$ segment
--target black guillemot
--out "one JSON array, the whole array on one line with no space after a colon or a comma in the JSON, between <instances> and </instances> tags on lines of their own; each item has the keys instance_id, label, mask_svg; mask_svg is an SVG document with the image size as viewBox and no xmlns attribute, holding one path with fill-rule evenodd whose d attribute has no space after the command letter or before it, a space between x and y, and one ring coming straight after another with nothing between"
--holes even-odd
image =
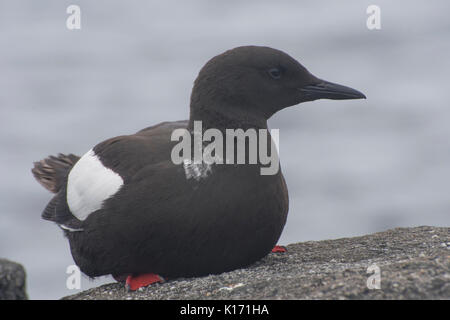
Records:
<instances>
[{"instance_id":1,"label":"black guillemot","mask_svg":"<svg viewBox=\"0 0 450 320\"><path fill-rule=\"evenodd\" d=\"M189 121L162 122L133 134L115 137L99 143L82 156L59 154L34 163L33 174L44 187L55 194L43 212L42 217L59 225L68 239L73 259L82 272L91 277L111 274L118 279L126 279L127 286L132 290L166 278L189 277L220 273L249 265L267 255L271 250L284 251L276 245L284 227L288 212L288 191L281 170L272 175L262 175L259 170L261 163L210 165L205 173L192 178L200 169L173 163L171 153L176 143L171 138L172 131L185 128L191 132L195 121L201 121L204 129L215 128L223 132L227 129L267 129L267 120L279 110L304 102L319 99L356 99L365 98L362 92L317 78L293 58L281 51L267 47L244 46L229 50L211 59L201 70L194 84L191 96Z\"/></svg>"}]
</instances>

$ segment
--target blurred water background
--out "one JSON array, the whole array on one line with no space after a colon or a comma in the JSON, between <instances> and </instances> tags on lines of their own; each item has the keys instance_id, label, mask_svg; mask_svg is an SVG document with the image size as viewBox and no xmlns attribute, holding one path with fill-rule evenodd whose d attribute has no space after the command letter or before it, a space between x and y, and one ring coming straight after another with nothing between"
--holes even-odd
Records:
<instances>
[{"instance_id":1,"label":"blurred water background","mask_svg":"<svg viewBox=\"0 0 450 320\"><path fill-rule=\"evenodd\" d=\"M187 119L191 85L203 64L211 57L233 47L250 44L265 45L280 49L296 58L318 77L353 87L367 94L368 100L344 101L316 101L287 109L271 118L270 127L280 129L280 151L282 166L290 192L290 215L280 243L354 236L392 228L425 225L450 226L450 109L449 105L450 37L449 2L445 0L427 1L278 1L65 1L0 0L0 256L23 263L28 273L28 291L31 299L53 299L77 292L66 288L66 268L73 263L67 242L58 226L40 219L40 214L52 195L35 182L30 172L32 162L58 152L82 154L98 142L113 136L130 133L165 120ZM81 6L81 30L70 31L66 27L66 9L71 3ZM368 30L366 9L371 3L381 7L381 30ZM82 290L112 280L108 277L93 281L83 277Z\"/></svg>"}]
</instances>

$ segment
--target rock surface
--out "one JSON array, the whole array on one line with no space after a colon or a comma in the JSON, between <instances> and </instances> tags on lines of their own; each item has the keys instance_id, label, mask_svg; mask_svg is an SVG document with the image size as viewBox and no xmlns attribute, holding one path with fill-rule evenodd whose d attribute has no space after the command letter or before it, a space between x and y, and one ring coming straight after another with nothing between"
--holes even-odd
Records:
<instances>
[{"instance_id":1,"label":"rock surface","mask_svg":"<svg viewBox=\"0 0 450 320\"><path fill-rule=\"evenodd\" d=\"M26 288L26 274L24 268L20 264L4 259L0 259L0 300L22 300L27 299Z\"/></svg>"},{"instance_id":2,"label":"rock surface","mask_svg":"<svg viewBox=\"0 0 450 320\"><path fill-rule=\"evenodd\" d=\"M416 228L399 228L360 237L299 243L287 246L288 253L272 253L250 267L226 273L197 278L171 280L161 284L152 285L134 292L127 292L121 283L108 284L67 297L65 299L242 299L450 299L450 228L432 227L418 227ZM367 285L368 278L376 274L367 272L368 267L374 264L380 268L380 289L369 289Z\"/></svg>"}]
</instances>

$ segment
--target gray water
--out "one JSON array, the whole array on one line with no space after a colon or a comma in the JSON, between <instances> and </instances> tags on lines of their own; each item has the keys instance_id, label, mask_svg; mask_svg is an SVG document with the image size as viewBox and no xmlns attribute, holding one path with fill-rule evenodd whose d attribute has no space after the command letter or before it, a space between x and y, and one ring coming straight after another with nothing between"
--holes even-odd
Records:
<instances>
[{"instance_id":1,"label":"gray water","mask_svg":"<svg viewBox=\"0 0 450 320\"><path fill-rule=\"evenodd\" d=\"M265 45L281 49L296 58L318 77L353 87L365 93L369 99L350 101L316 101L282 111L270 120L271 128L280 128L280 156L290 195L290 215L280 243L347 237L398 227L425 225L450 226L450 108L449 104L450 38L449 1L321 1L316 3L300 1L153 1L0 1L0 256L21 262L27 269L29 294L32 299L53 299L78 292L66 288L66 266L73 264L67 242L58 227L39 218L51 195L35 182L30 172L32 162L58 152L82 154L98 142L113 136L131 133L160 121L186 119L188 115L188 101L193 81L202 65L211 57L235 46L250 44ZM69 31L66 27L66 7L75 3L81 7L82 30ZM371 3L381 7L381 30L368 30L366 26L366 8ZM94 281L83 277L82 290L112 280L107 277Z\"/></svg>"}]
</instances>

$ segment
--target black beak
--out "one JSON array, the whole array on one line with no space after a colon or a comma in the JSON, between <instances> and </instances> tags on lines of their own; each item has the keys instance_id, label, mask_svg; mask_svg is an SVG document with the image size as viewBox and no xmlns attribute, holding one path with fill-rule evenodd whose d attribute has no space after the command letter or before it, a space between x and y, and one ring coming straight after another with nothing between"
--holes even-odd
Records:
<instances>
[{"instance_id":1,"label":"black beak","mask_svg":"<svg viewBox=\"0 0 450 320\"><path fill-rule=\"evenodd\" d=\"M366 99L366 96L362 93L352 88L337 84L322 80L318 83L306 86L300 89L305 102L306 101L311 101L319 99L331 99L335 100L354 99Z\"/></svg>"}]
</instances>

